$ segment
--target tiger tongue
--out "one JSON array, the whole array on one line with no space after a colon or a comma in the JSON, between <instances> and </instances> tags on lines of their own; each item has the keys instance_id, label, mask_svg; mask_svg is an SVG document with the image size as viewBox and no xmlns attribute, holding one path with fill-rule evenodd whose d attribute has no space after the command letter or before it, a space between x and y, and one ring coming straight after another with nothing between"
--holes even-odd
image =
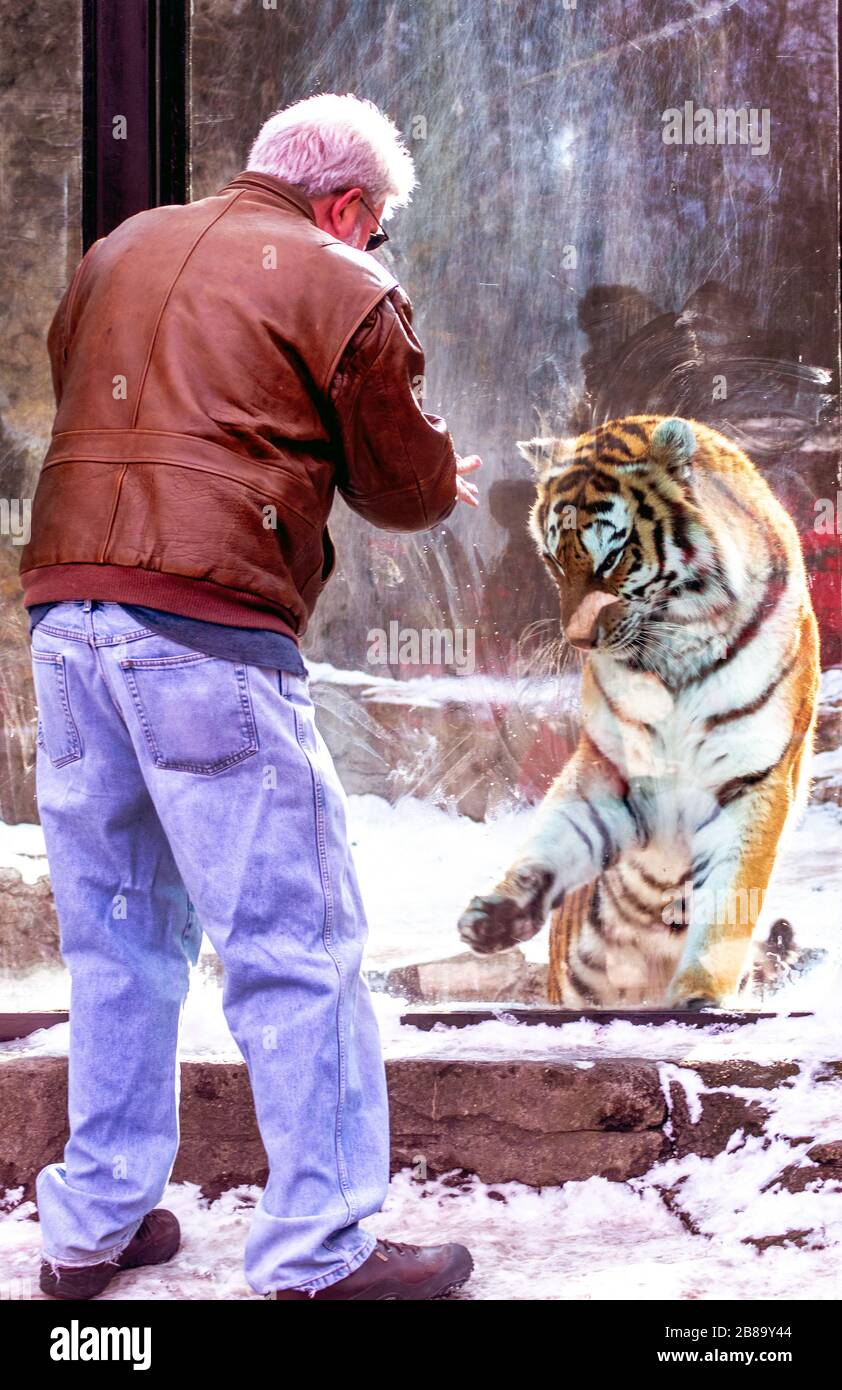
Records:
<instances>
[{"instance_id":1,"label":"tiger tongue","mask_svg":"<svg viewBox=\"0 0 842 1390\"><path fill-rule=\"evenodd\" d=\"M584 596L564 625L565 636L571 644L589 648L594 645L598 629L599 616L603 609L617 601L616 594L595 589Z\"/></svg>"}]
</instances>

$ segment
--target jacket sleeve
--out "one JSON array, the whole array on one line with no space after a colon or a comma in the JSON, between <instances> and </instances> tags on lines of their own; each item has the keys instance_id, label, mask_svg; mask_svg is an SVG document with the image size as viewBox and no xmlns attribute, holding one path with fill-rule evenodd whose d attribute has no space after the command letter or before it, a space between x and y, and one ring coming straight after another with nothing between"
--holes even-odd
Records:
<instances>
[{"instance_id":1,"label":"jacket sleeve","mask_svg":"<svg viewBox=\"0 0 842 1390\"><path fill-rule=\"evenodd\" d=\"M49 356L56 407L60 404L62 391L69 336L69 312L76 294L83 270L87 264L93 252L104 238L100 238L91 245L78 264L70 282L64 292L48 329L46 342Z\"/></svg>"},{"instance_id":2,"label":"jacket sleeve","mask_svg":"<svg viewBox=\"0 0 842 1390\"><path fill-rule=\"evenodd\" d=\"M430 528L448 516L456 504L456 450L444 419L422 411L425 357L411 326L412 305L399 285L383 297L356 330L344 352L328 389L341 439L343 459L336 486L349 506L372 524L391 531L418 531Z\"/></svg>"}]
</instances>

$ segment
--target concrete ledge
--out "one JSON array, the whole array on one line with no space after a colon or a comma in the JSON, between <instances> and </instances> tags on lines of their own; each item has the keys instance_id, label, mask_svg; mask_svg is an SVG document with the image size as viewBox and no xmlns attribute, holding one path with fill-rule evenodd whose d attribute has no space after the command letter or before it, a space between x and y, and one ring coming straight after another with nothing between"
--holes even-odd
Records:
<instances>
[{"instance_id":1,"label":"concrete ledge","mask_svg":"<svg viewBox=\"0 0 842 1390\"><path fill-rule=\"evenodd\" d=\"M658 1061L616 1058L585 1064L575 1060L449 1060L429 1058L387 1060L390 1106L392 1171L411 1165L425 1178L457 1169L476 1174L487 1183L517 1180L537 1187L597 1176L617 1181L640 1175L664 1158L695 1153L708 1158L722 1151L737 1130L759 1135L767 1114L763 1093L799 1071L796 1063L761 1063L742 1060L670 1064L665 1085ZM197 1183L208 1197L240 1184L266 1184L267 1161L257 1126L245 1064L196 1061L181 1062L180 1148L172 1180ZM23 1188L25 1198L34 1198L34 1178L43 1165L60 1159L66 1138L66 1057L7 1057L0 1059L0 1111L4 1118L0 1147L0 1190ZM691 1107L686 1096L695 1093L698 1077L709 1090ZM715 1089L731 1085L757 1092L756 1099ZM839 1164L820 1170L837 1176ZM829 1078L839 1064L828 1064Z\"/></svg>"}]
</instances>

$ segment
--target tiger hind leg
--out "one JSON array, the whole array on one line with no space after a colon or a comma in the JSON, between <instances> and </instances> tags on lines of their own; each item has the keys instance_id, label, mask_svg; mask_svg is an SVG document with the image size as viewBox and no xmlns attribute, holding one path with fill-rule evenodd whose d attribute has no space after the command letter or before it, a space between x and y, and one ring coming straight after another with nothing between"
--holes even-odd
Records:
<instances>
[{"instance_id":1,"label":"tiger hind leg","mask_svg":"<svg viewBox=\"0 0 842 1390\"><path fill-rule=\"evenodd\" d=\"M579 1008L598 1006L600 1002L593 990L577 975L570 962L571 951L579 938L590 911L596 884L589 883L566 895L563 904L551 913L550 923L547 1001L564 1007Z\"/></svg>"},{"instance_id":2,"label":"tiger hind leg","mask_svg":"<svg viewBox=\"0 0 842 1390\"><path fill-rule=\"evenodd\" d=\"M790 769L784 764L753 797L747 798L746 826L739 856L731 872L726 872L715 893L708 894L714 913L709 919L689 927L685 949L669 991L670 1007L720 1006L738 992L755 929L775 863L778 845L791 807Z\"/></svg>"}]
</instances>

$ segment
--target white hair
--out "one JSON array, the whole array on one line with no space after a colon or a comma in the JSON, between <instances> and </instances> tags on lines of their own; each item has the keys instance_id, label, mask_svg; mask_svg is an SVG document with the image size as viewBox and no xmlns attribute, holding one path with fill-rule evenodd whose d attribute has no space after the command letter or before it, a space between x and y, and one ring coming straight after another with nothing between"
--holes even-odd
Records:
<instances>
[{"instance_id":1,"label":"white hair","mask_svg":"<svg viewBox=\"0 0 842 1390\"><path fill-rule=\"evenodd\" d=\"M308 197L317 197L359 186L375 206L384 203L383 221L397 208L406 206L417 183L413 159L393 121L371 101L351 94L320 93L280 109L265 121L249 151L247 169L275 175L299 188Z\"/></svg>"}]
</instances>

